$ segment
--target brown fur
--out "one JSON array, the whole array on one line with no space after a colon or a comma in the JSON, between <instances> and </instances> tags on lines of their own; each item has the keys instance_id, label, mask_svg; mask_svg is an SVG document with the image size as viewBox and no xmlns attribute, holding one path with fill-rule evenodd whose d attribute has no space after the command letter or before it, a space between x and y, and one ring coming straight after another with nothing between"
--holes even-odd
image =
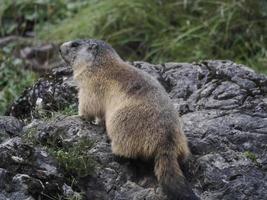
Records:
<instances>
[{"instance_id":1,"label":"brown fur","mask_svg":"<svg viewBox=\"0 0 267 200\"><path fill-rule=\"evenodd\" d=\"M104 121L107 129L107 133L111 140L112 150L114 154L130 158L136 158L140 157L146 159L155 158L155 173L158 179L169 199L197 199L186 182L179 165L177 159L181 161L187 158L190 153L186 138L181 128L178 115L168 95L162 86L153 78L148 74L126 63L118 56L114 50L110 50L100 41L92 40L102 48L96 56L102 56L95 61L90 60L86 62L81 58L85 53L78 53L83 51L83 46L76 54L76 59L80 56L78 60L71 63L74 70L74 76L79 86L79 115L89 119L96 117ZM63 44L61 52L67 47ZM84 45L83 41L80 46ZM63 52L61 56L65 56ZM107 49L105 53L102 52Z\"/></svg>"}]
</instances>

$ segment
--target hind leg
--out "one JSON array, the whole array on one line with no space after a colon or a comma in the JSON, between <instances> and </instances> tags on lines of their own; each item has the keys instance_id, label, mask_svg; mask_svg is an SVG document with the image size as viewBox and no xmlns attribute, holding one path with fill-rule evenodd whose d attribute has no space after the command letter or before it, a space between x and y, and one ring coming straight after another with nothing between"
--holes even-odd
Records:
<instances>
[{"instance_id":1,"label":"hind leg","mask_svg":"<svg viewBox=\"0 0 267 200\"><path fill-rule=\"evenodd\" d=\"M149 105L131 105L133 106L124 107L120 109L116 110L116 112L107 114L106 117L106 124L107 132L112 141L112 150L115 154L131 158L141 157L147 159L155 156L155 152L159 150L158 149L165 142L168 133L172 138L173 132L169 131L168 125L165 125L165 119L160 118L160 113L156 112L154 108Z\"/></svg>"},{"instance_id":2,"label":"hind leg","mask_svg":"<svg viewBox=\"0 0 267 200\"><path fill-rule=\"evenodd\" d=\"M134 139L136 138L130 137L126 137L127 135L120 132L120 136L119 134L118 137L112 137L111 140L111 147L112 151L115 155L122 156L128 158L136 158L140 156L142 150L142 146L144 146L139 142ZM114 136L115 135L111 133L111 135L112 135Z\"/></svg>"}]
</instances>

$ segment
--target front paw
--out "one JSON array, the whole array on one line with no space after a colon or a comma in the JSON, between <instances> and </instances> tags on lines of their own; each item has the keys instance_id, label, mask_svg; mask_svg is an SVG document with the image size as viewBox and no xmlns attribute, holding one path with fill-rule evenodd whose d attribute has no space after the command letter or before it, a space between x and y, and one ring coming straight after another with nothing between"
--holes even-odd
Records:
<instances>
[{"instance_id":1,"label":"front paw","mask_svg":"<svg viewBox=\"0 0 267 200\"><path fill-rule=\"evenodd\" d=\"M85 120L86 118L84 116L80 115L74 115L70 116L71 118L76 119Z\"/></svg>"},{"instance_id":2,"label":"front paw","mask_svg":"<svg viewBox=\"0 0 267 200\"><path fill-rule=\"evenodd\" d=\"M96 117L90 122L94 125L101 125L102 124L102 120L100 118Z\"/></svg>"}]
</instances>

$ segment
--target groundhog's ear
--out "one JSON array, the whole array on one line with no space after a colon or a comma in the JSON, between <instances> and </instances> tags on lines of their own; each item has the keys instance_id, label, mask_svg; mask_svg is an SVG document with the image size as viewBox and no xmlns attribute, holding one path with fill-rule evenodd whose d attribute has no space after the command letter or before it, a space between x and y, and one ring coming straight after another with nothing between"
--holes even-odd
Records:
<instances>
[{"instance_id":1,"label":"groundhog's ear","mask_svg":"<svg viewBox=\"0 0 267 200\"><path fill-rule=\"evenodd\" d=\"M98 44L94 43L91 43L89 47L88 46L88 50L96 50L98 48Z\"/></svg>"}]
</instances>

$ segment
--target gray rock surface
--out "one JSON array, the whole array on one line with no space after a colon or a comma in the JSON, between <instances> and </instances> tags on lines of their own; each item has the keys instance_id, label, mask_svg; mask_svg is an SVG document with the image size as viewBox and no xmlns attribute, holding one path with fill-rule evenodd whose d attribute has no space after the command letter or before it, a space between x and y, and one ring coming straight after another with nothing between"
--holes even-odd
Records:
<instances>
[{"instance_id":1,"label":"gray rock surface","mask_svg":"<svg viewBox=\"0 0 267 200\"><path fill-rule=\"evenodd\" d=\"M163 199L162 193L153 174L153 163L139 160L131 160L117 157L112 154L109 142L104 127L94 125L75 116L68 116L60 114L54 115L54 112L60 113L65 107L72 106L77 109L76 87L72 79L70 68L66 66L54 69L52 73L41 79L31 88L24 92L20 98L15 102L9 112L12 117L0 117L1 142L0 147L0 199L47 199L54 197L84 199L112 199L116 200L131 199L137 200L146 199L152 200ZM133 64L157 78L167 90L182 118L184 130L188 138L192 153L192 157L184 167L184 171L195 192L204 200L222 199L259 200L267 199L267 79L264 75L260 75L241 65L236 64L230 61L202 61L204 62L190 64L184 63L168 63L161 65L153 65L142 62L134 62ZM58 147L68 147L86 139L93 141L93 145L87 150L87 154L91 156L95 163L95 168L89 175L81 177L74 176L75 181L71 183L59 163L50 153L47 147L48 141L54 141ZM25 138L29 133L34 144L29 143ZM24 124L20 123L16 118L20 119Z\"/></svg>"},{"instance_id":2,"label":"gray rock surface","mask_svg":"<svg viewBox=\"0 0 267 200\"><path fill-rule=\"evenodd\" d=\"M30 69L34 71L42 73L50 71L52 67L58 65L58 61L60 60L57 53L58 51L58 45L50 44L40 44L40 45L32 47L33 46L28 46L24 48L20 49L19 56L21 58L25 61L25 66ZM0 45L1 47L1 42Z\"/></svg>"},{"instance_id":3,"label":"gray rock surface","mask_svg":"<svg viewBox=\"0 0 267 200\"><path fill-rule=\"evenodd\" d=\"M0 142L3 142L5 139L16 136L17 135L22 131L23 125L19 120L14 117L10 116L0 116Z\"/></svg>"}]
</instances>

